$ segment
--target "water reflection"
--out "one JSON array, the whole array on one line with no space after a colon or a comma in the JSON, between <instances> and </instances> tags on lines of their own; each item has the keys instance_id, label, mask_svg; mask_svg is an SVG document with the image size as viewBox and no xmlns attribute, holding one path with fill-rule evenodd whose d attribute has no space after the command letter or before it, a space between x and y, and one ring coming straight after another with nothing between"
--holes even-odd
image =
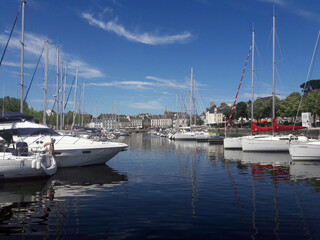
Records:
<instances>
[{"instance_id":1,"label":"water reflection","mask_svg":"<svg viewBox=\"0 0 320 240\"><path fill-rule=\"evenodd\" d=\"M31 181L17 182L0 182L0 188L1 192L0 197L0 235L31 234L36 231L38 235L48 235L53 234L42 227L48 225L49 221L53 221L50 232L51 230L55 236L63 236L64 228L71 219L75 217L80 209L79 202L81 197L97 196L93 191L107 189L124 183L128 180L126 175L117 173L115 170L105 165L58 169L57 173L49 179L36 179ZM74 212L74 216L69 214Z\"/></svg>"},{"instance_id":2,"label":"water reflection","mask_svg":"<svg viewBox=\"0 0 320 240\"><path fill-rule=\"evenodd\" d=\"M292 180L305 180L307 179L320 180L320 162L312 161L295 161L291 163L290 168L290 175Z\"/></svg>"}]
</instances>

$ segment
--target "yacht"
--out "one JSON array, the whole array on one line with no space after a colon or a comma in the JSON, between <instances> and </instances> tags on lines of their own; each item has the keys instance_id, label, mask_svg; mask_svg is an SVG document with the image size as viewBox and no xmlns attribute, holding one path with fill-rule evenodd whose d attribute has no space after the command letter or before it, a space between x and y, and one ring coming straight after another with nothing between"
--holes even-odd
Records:
<instances>
[{"instance_id":1,"label":"yacht","mask_svg":"<svg viewBox=\"0 0 320 240\"><path fill-rule=\"evenodd\" d=\"M58 167L68 167L92 165L105 163L121 151L125 150L129 146L123 143L111 142L99 142L88 139L81 138L70 136L66 136L60 135L52 129L48 127L31 121L33 117L22 113L13 113L5 112L0 119L0 130L11 129L17 129L17 134L12 137L15 142L21 141L26 142L30 148L35 148L43 146L49 142L54 141L54 149L53 153Z\"/></svg>"}]
</instances>

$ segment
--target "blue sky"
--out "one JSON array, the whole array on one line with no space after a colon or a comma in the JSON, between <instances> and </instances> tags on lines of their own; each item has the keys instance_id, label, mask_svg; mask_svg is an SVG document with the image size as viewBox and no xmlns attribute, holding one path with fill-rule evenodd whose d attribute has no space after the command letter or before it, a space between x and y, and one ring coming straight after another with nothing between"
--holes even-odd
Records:
<instances>
[{"instance_id":1,"label":"blue sky","mask_svg":"<svg viewBox=\"0 0 320 240\"><path fill-rule=\"evenodd\" d=\"M255 96L270 96L272 91L272 15L274 6L277 18L276 79L276 92L283 98L292 92L300 90L300 84L305 81L320 25L320 2L316 0L301 1L297 0L229 0L222 1L208 0L135 0L130 1L110 0L95 0L41 1L29 0L26 5L25 14L25 85L29 84L41 50L46 40L50 41L48 88L48 108L52 107L56 86L56 46L60 45L60 59L68 66L67 85L71 85L77 67L79 67L79 84L86 83L85 94L85 111L94 115L98 113L111 113L115 104L119 114L162 113L165 109L176 112L177 106L176 95L180 98L186 94L190 79L190 68L194 67L194 76L197 87L197 108L199 113L213 101L217 104L233 102L251 42L252 30L254 24L256 42L255 63ZM0 95L20 98L20 59L21 17L20 17L0 70ZM0 49L2 53L21 1L0 0ZM44 57L43 57L27 100L30 105L40 111L43 107ZM248 101L251 97L251 61L250 59L237 101ZM315 66L310 79L320 79L320 70L319 57L316 57ZM67 108L73 110L73 91Z\"/></svg>"}]
</instances>

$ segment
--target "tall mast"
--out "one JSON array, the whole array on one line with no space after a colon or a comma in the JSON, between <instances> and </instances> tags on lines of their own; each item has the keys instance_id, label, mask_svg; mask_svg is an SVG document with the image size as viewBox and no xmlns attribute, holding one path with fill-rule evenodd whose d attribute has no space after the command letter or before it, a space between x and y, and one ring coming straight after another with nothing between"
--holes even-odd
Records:
<instances>
[{"instance_id":1,"label":"tall mast","mask_svg":"<svg viewBox=\"0 0 320 240\"><path fill-rule=\"evenodd\" d=\"M76 78L75 82L76 80L75 87L74 102L74 107L73 118L72 127L73 127L75 123L76 111L76 100L77 90L78 74L78 69L79 69L77 66L76 74Z\"/></svg>"},{"instance_id":2,"label":"tall mast","mask_svg":"<svg viewBox=\"0 0 320 240\"><path fill-rule=\"evenodd\" d=\"M64 127L64 114L65 106L64 108L66 96L66 89L67 73L67 64L65 67L65 76L64 80L63 95L63 102L61 112L62 110L62 122L61 124L63 129Z\"/></svg>"},{"instance_id":3,"label":"tall mast","mask_svg":"<svg viewBox=\"0 0 320 240\"><path fill-rule=\"evenodd\" d=\"M194 78L192 79L193 83L193 95L192 93L193 99L193 105L194 121L194 125L196 125L196 116L197 118L196 113L196 96L195 98L196 93L195 80Z\"/></svg>"},{"instance_id":4,"label":"tall mast","mask_svg":"<svg viewBox=\"0 0 320 240\"><path fill-rule=\"evenodd\" d=\"M179 119L178 110L179 112L178 107L179 109L178 100L178 95L176 92L176 100L177 108L176 123L176 129L178 129L179 125Z\"/></svg>"},{"instance_id":5,"label":"tall mast","mask_svg":"<svg viewBox=\"0 0 320 240\"><path fill-rule=\"evenodd\" d=\"M192 112L193 114L192 109L192 97L193 83L193 79L192 81L193 77L193 67L191 67L191 79L190 94L190 128L192 124Z\"/></svg>"},{"instance_id":6,"label":"tall mast","mask_svg":"<svg viewBox=\"0 0 320 240\"><path fill-rule=\"evenodd\" d=\"M252 96L251 105L251 122L253 122L253 116L254 118L253 111L254 95L254 52L255 42L255 38L254 40L255 32L253 28L252 33L252 76L251 93L251 98Z\"/></svg>"},{"instance_id":7,"label":"tall mast","mask_svg":"<svg viewBox=\"0 0 320 240\"><path fill-rule=\"evenodd\" d=\"M84 126L84 105L85 91L85 82L83 82L83 89L82 93L83 91L82 98L82 121L81 121L83 128Z\"/></svg>"},{"instance_id":8,"label":"tall mast","mask_svg":"<svg viewBox=\"0 0 320 240\"><path fill-rule=\"evenodd\" d=\"M59 94L61 95L60 100L61 101L57 103L60 104L61 108L60 115L60 130L62 130L62 117L63 109L62 111L63 107L63 101L62 103L63 96L62 98L63 92L62 93L63 86L62 88L63 84L63 62L61 62L61 70L60 83L60 87Z\"/></svg>"},{"instance_id":9,"label":"tall mast","mask_svg":"<svg viewBox=\"0 0 320 240\"><path fill-rule=\"evenodd\" d=\"M56 90L56 102L57 106L56 121L56 129L59 129L59 48L61 47L57 46L57 71L56 76L57 74L56 85L57 85L56 88L57 92Z\"/></svg>"},{"instance_id":10,"label":"tall mast","mask_svg":"<svg viewBox=\"0 0 320 240\"><path fill-rule=\"evenodd\" d=\"M23 113L23 108L24 90L24 13L26 1L22 1L22 20L21 37L21 83L20 100L20 112Z\"/></svg>"},{"instance_id":11,"label":"tall mast","mask_svg":"<svg viewBox=\"0 0 320 240\"><path fill-rule=\"evenodd\" d=\"M81 123L80 108L81 110L81 93L82 95L81 90L81 84L78 85L79 92L78 101L79 101L78 104L78 125L82 124Z\"/></svg>"},{"instance_id":12,"label":"tall mast","mask_svg":"<svg viewBox=\"0 0 320 240\"><path fill-rule=\"evenodd\" d=\"M274 12L273 19L273 71L272 76L273 84L272 95L273 103L272 114L272 118L275 119L275 33L276 35L275 29L276 25L275 21L276 17Z\"/></svg>"},{"instance_id":13,"label":"tall mast","mask_svg":"<svg viewBox=\"0 0 320 240\"><path fill-rule=\"evenodd\" d=\"M47 90L48 74L48 50L49 42L47 39L46 44L46 50L45 67L45 73L44 90L44 96L43 113L43 124L46 125L46 117L47 101Z\"/></svg>"}]
</instances>

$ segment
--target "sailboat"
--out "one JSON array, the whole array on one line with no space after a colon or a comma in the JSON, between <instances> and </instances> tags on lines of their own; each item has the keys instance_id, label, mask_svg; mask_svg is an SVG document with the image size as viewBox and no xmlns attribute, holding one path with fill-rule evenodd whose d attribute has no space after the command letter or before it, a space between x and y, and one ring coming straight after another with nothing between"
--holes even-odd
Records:
<instances>
[{"instance_id":1,"label":"sailboat","mask_svg":"<svg viewBox=\"0 0 320 240\"><path fill-rule=\"evenodd\" d=\"M224 138L224 149L228 149L241 150L242 148L242 139L247 138L262 138L266 136L267 135L256 135L258 136L248 135L250 136L234 137L228 137ZM252 34L252 43L251 47L252 53L252 73L251 92L252 96L251 115L251 124L253 124L253 108L254 96L253 92L254 74L254 48L255 44L254 39L255 33L253 29ZM240 86L239 85L238 92L240 88ZM226 128L226 133L227 131L227 126ZM234 105L235 107L235 103L234 101ZM229 120L231 117L230 115Z\"/></svg>"},{"instance_id":2,"label":"sailboat","mask_svg":"<svg viewBox=\"0 0 320 240\"><path fill-rule=\"evenodd\" d=\"M275 136L275 132L288 131L297 130L305 127L295 126L292 127L288 126L283 126L276 123L275 118L275 15L273 15L273 89L272 93L273 99L273 103L272 114L273 112L272 127L273 134L267 137L259 138L248 138L242 139L242 151L253 151L272 152L289 151L289 143L293 140L301 142L306 142L308 141L307 137L303 136L285 135ZM259 129L255 126L251 125L255 128L251 128L251 131L260 130L268 130L263 128Z\"/></svg>"}]
</instances>

